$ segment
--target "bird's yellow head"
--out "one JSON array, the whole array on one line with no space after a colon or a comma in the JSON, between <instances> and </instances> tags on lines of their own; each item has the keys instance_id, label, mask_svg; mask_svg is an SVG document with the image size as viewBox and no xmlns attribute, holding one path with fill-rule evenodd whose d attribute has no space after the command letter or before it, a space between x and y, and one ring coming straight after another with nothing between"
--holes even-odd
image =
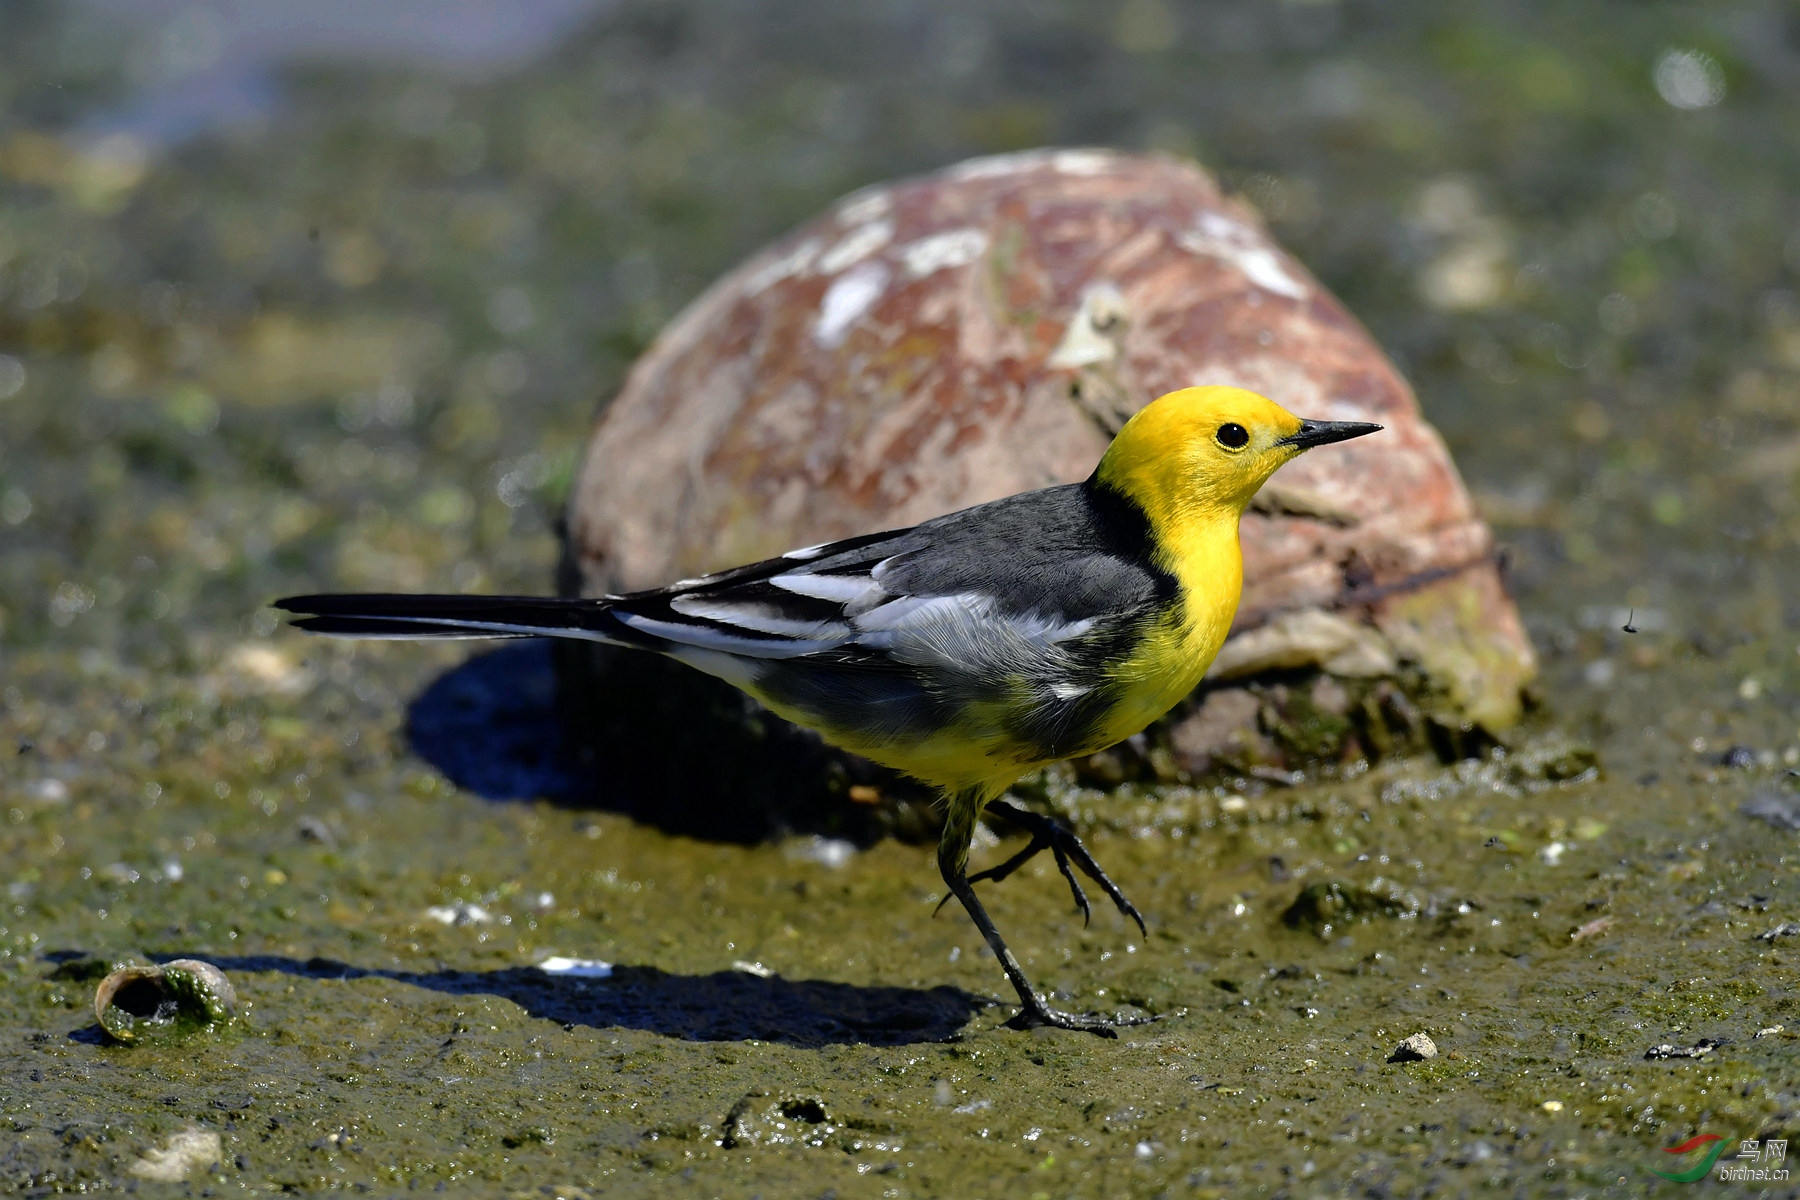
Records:
<instances>
[{"instance_id":1,"label":"bird's yellow head","mask_svg":"<svg viewBox=\"0 0 1800 1200\"><path fill-rule=\"evenodd\" d=\"M1360 422L1329 422L1301 419L1260 395L1239 388L1210 386L1187 388L1164 395L1135 414L1119 432L1095 471L1094 482L1119 492L1139 503L1154 523L1166 529L1188 520L1240 515L1258 489L1281 466L1309 448L1378 431L1382 426Z\"/></svg>"}]
</instances>

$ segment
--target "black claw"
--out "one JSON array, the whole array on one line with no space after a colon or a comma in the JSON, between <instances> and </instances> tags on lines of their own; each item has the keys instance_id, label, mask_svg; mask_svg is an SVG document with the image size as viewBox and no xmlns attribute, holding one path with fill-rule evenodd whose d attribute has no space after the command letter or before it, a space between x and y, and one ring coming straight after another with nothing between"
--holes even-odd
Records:
<instances>
[{"instance_id":1,"label":"black claw","mask_svg":"<svg viewBox=\"0 0 1800 1200\"><path fill-rule=\"evenodd\" d=\"M1047 1008L1033 1013L1022 1012L1006 1023L1007 1027L1020 1030L1042 1027L1059 1028L1091 1033L1104 1038L1117 1039L1117 1030L1109 1023L1097 1018L1089 1019Z\"/></svg>"},{"instance_id":2,"label":"black claw","mask_svg":"<svg viewBox=\"0 0 1800 1200\"><path fill-rule=\"evenodd\" d=\"M1060 846L1053 846L1054 857L1060 871L1070 888L1077 906L1084 916L1084 928L1091 924L1091 907L1084 890L1080 885L1070 867L1067 855Z\"/></svg>"},{"instance_id":3,"label":"black claw","mask_svg":"<svg viewBox=\"0 0 1800 1200\"><path fill-rule=\"evenodd\" d=\"M1031 858L1044 849L1050 846L1049 842L1042 839L1034 834L1031 842L1026 848L1004 862L970 876L968 880L971 884L987 880L999 881L1005 879Z\"/></svg>"},{"instance_id":4,"label":"black claw","mask_svg":"<svg viewBox=\"0 0 1800 1200\"><path fill-rule=\"evenodd\" d=\"M1071 862L1102 888L1121 913L1134 921L1143 936L1147 937L1147 926L1140 912L1104 872L1088 852L1078 836L1055 819L996 800L988 805L990 810L995 810L1031 834L1031 840L1025 848L1006 862L970 877L970 882L986 879L1002 880L1044 849L1052 850L1060 871L1069 885L1076 904L1084 916L1084 924L1091 923L1091 906L1071 867Z\"/></svg>"},{"instance_id":5,"label":"black claw","mask_svg":"<svg viewBox=\"0 0 1800 1200\"><path fill-rule=\"evenodd\" d=\"M1147 938L1147 927L1141 914L1131 902L1120 895L1116 900L1121 911L1127 916L1133 920L1140 930L1141 936Z\"/></svg>"},{"instance_id":6,"label":"black claw","mask_svg":"<svg viewBox=\"0 0 1800 1200\"><path fill-rule=\"evenodd\" d=\"M1117 1029L1149 1024L1161 1019L1155 1015L1139 1017L1103 1017L1096 1014L1076 1015L1052 1008L1034 995L1035 1004L1027 1004L1012 1018L1005 1023L1007 1027L1022 1030L1040 1027L1059 1028L1091 1033L1106 1038L1118 1038Z\"/></svg>"}]
</instances>

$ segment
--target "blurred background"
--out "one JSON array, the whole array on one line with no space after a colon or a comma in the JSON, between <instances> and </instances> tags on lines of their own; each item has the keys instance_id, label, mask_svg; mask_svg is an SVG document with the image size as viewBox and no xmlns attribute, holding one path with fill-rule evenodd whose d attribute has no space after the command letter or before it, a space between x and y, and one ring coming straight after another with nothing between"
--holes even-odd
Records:
<instances>
[{"instance_id":1,"label":"blurred background","mask_svg":"<svg viewBox=\"0 0 1800 1200\"><path fill-rule=\"evenodd\" d=\"M779 972L899 1006L867 1026L896 1040L947 1037L997 979L960 920L930 921L928 850L812 838L745 848L671 838L605 813L481 803L407 749L406 708L469 648L309 641L280 629L270 598L311 589L550 591L559 511L592 420L655 332L723 270L852 188L980 155L1061 143L1152 149L1199 160L1348 304L1411 380L1495 529L1544 670L1538 729L1591 742L1606 770L1558 789L1489 763L1417 763L1272 794L1106 795L1080 818L1155 923L1142 955L1109 913L1083 929L1051 879L996 892L1003 927L1082 1005L1107 989L1172 1016L1155 1045L1194 1066L1114 1074L1130 1045L979 1038L983 1073L1030 1051L1002 1089L1082 1087L993 1119L1044 1121L1073 1191L1095 1170L1158 1172L1179 1111L1212 1106L1214 1142L1166 1152L1203 1180L1217 1162L1371 1164L1363 1191L1412 1162L1508 1163L1523 1188L1615 1128L1630 1146L1592 1150L1594 1188L1716 1114L1735 1138L1792 1127L1791 1052L1761 1035L1793 1027L1791 979L1762 998L1792 903L1791 835L1739 817L1740 801L1800 761L1800 504L1800 8L1770 0L1668 3L1376 0L220 0L0 0L0 1045L0 1111L20 1138L9 1180L118 1179L131 1136L231 1118L263 1090L240 1174L359 1150L459 1177L444 1147L471 1146L487 1179L542 1183L556 1121L572 1156L637 1170L646 1121L720 1122L749 1089L843 1071L831 1104L885 1072L908 1145L989 1148L985 1101L881 1058L836 991L799 1011ZM49 964L150 953L208 955L235 973L261 1024L229 1054L132 1071L89 1068L88 986ZM1329 944L1279 923L1300 882L1385 871L1415 887L1442 923L1377 922ZM1291 1083L1317 1141L1233 1085L1294 1059L1301 1037L1341 1039L1357 1072ZM1434 1037L1490 1059L1402 1079L1371 1054L1430 1019ZM629 989L549 993L533 964L554 953L645 965ZM1706 1033L1738 1042L1729 1077L1687 1050L1693 1070L1644 1060L1644 1046ZM1638 1080L1553 1118L1571 1044L1584 1072ZM592 1093L588 1065L641 1050L651 1073ZM356 1110L404 1116L401 1132L344 1131ZM1790 789L1763 804L1770 825L1800 823ZM270 1185L343 1186L324 1166ZM510 680L542 713L549 677ZM795 1047L856 1042L830 1065ZM1195 836L1148 837L1163 812ZM1697 969L1732 983L1679 994ZM391 976L350 987L344 962ZM1264 976L1260 953L1308 964ZM716 1057L679 1039L735 1041Z\"/></svg>"}]
</instances>

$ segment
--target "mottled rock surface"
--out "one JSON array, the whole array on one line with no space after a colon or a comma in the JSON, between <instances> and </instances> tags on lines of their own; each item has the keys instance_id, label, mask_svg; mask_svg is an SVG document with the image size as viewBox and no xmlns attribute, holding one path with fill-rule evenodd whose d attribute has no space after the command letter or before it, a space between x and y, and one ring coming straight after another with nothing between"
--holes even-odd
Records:
<instances>
[{"instance_id":1,"label":"mottled rock surface","mask_svg":"<svg viewBox=\"0 0 1800 1200\"><path fill-rule=\"evenodd\" d=\"M1303 672L1367 681L1401 678L1443 728L1500 730L1514 721L1535 659L1494 566L1492 538L1411 392L1362 327L1264 231L1257 217L1193 165L1162 157L1063 149L973 160L931 176L860 191L751 258L694 301L643 355L592 437L568 514L574 585L589 593L653 586L820 541L902 525L1019 491L1085 478L1124 419L1159 394L1191 384L1234 384L1265 393L1303 416L1381 421L1385 434L1304 457L1277 474L1243 524L1247 580L1235 632L1212 670L1212 684ZM1216 708L1177 741L1176 768L1193 774L1241 758L1250 724L1221 725ZM1379 714L1385 700L1363 685L1359 706ZM1267 703L1230 708L1270 722Z\"/></svg>"}]
</instances>

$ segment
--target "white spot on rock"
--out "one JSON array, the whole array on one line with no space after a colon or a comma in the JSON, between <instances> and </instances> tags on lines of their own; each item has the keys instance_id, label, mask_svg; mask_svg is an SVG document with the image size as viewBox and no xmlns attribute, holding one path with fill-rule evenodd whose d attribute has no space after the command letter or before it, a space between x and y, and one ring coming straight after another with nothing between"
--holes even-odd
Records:
<instances>
[{"instance_id":1,"label":"white spot on rock","mask_svg":"<svg viewBox=\"0 0 1800 1200\"><path fill-rule=\"evenodd\" d=\"M822 346L833 347L840 343L851 325L866 313L880 297L888 282L889 269L881 263L864 263L837 279L823 297L813 336Z\"/></svg>"},{"instance_id":2,"label":"white spot on rock","mask_svg":"<svg viewBox=\"0 0 1800 1200\"><path fill-rule=\"evenodd\" d=\"M987 236L982 230L965 228L940 233L910 243L901 249L900 255L908 273L915 277L923 277L944 269L964 266L977 260L987 247Z\"/></svg>"},{"instance_id":3,"label":"white spot on rock","mask_svg":"<svg viewBox=\"0 0 1800 1200\"><path fill-rule=\"evenodd\" d=\"M1078 310L1046 365L1054 369L1068 369L1099 363L1110 362L1117 358L1121 348L1119 339L1127 314L1125 300L1117 288L1109 282L1100 282L1085 288Z\"/></svg>"},{"instance_id":4,"label":"white spot on rock","mask_svg":"<svg viewBox=\"0 0 1800 1200\"><path fill-rule=\"evenodd\" d=\"M1041 150L1031 150L991 156L970 160L955 166L945 172L945 177L953 181L964 181L998 177L1021 172L1050 162L1053 157L1052 153Z\"/></svg>"},{"instance_id":5,"label":"white spot on rock","mask_svg":"<svg viewBox=\"0 0 1800 1200\"><path fill-rule=\"evenodd\" d=\"M895 228L892 221L883 219L867 223L853 230L838 242L819 259L818 269L821 274L834 274L862 261L883 248L892 240Z\"/></svg>"},{"instance_id":6,"label":"white spot on rock","mask_svg":"<svg viewBox=\"0 0 1800 1200\"><path fill-rule=\"evenodd\" d=\"M1278 255L1267 245L1261 235L1249 226L1218 213L1209 212L1201 215L1196 228L1181 235L1178 240L1182 247L1194 253L1222 259L1238 269L1251 282L1262 289L1296 299L1305 299L1309 291L1304 283L1288 272Z\"/></svg>"},{"instance_id":7,"label":"white spot on rock","mask_svg":"<svg viewBox=\"0 0 1800 1200\"><path fill-rule=\"evenodd\" d=\"M752 272L745 281L744 290L746 295L754 296L777 283L802 273L809 268L821 249L821 241L816 238L808 238L793 249Z\"/></svg>"},{"instance_id":8,"label":"white spot on rock","mask_svg":"<svg viewBox=\"0 0 1800 1200\"><path fill-rule=\"evenodd\" d=\"M1065 174L1083 176L1091 176L1104 173L1110 168L1112 156L1102 151L1088 150L1066 150L1055 153L1052 160L1055 169Z\"/></svg>"},{"instance_id":9,"label":"white spot on rock","mask_svg":"<svg viewBox=\"0 0 1800 1200\"><path fill-rule=\"evenodd\" d=\"M855 193L841 203L837 215L839 222L846 226L859 225L885 216L892 209L892 196L885 188L875 187Z\"/></svg>"}]
</instances>

